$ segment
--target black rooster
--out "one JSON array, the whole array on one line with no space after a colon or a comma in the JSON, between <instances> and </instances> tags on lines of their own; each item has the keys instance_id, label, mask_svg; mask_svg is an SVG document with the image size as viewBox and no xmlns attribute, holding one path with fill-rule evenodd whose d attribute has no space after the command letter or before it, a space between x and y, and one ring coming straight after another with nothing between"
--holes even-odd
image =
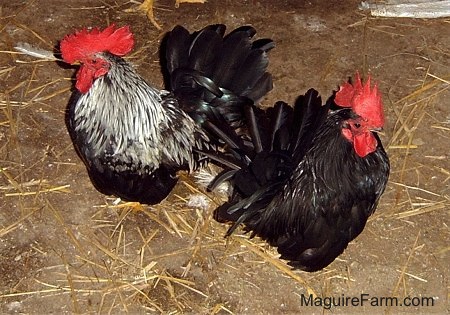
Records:
<instances>
[{"instance_id":1,"label":"black rooster","mask_svg":"<svg viewBox=\"0 0 450 315\"><path fill-rule=\"evenodd\" d=\"M177 182L177 170L193 170L201 166L203 157L196 153L201 150L215 150L217 144L202 127L207 125L237 128L242 124L242 109L244 105L256 102L272 89L271 75L265 71L268 65L267 52L274 46L270 39L252 40L256 32L251 26L241 27L224 36L225 25L210 25L192 35L180 25L167 34L165 60L170 80L169 90L160 90L148 84L122 56L130 52L134 43L133 35L127 26L118 28L112 25L101 31L96 28L89 31L85 29L65 37L60 44L63 60L70 64L81 64L76 76L75 90L69 104L67 123L75 148L85 164L95 188L105 194L118 196L125 200L151 204L158 203L167 196Z\"/></svg>"},{"instance_id":2,"label":"black rooster","mask_svg":"<svg viewBox=\"0 0 450 315\"><path fill-rule=\"evenodd\" d=\"M374 211L387 183L390 168L388 158L376 133L384 124L382 102L376 86L370 90L370 78L363 87L358 74L355 85L345 84L336 95L334 101L338 105L346 108L330 111L332 98L324 106L317 92L312 89L298 98L293 109L281 101L265 112L249 105L247 112L250 127L251 143L245 143L232 133L218 136L229 141L228 155L217 154L217 161L227 161L229 167L210 184L211 189L228 179L234 189L229 201L215 210L215 217L219 222L235 221L226 235L230 235L242 222L246 231L251 231L251 237L257 235L278 249L282 259L286 259L293 267L312 272L324 268L343 252L349 242L361 233L368 218Z\"/></svg>"}]
</instances>

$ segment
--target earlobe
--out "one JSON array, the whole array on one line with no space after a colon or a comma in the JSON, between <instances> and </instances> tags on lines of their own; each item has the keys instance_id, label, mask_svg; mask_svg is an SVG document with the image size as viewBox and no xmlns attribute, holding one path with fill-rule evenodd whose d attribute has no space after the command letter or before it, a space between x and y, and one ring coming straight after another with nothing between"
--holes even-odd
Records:
<instances>
[{"instance_id":1,"label":"earlobe","mask_svg":"<svg viewBox=\"0 0 450 315\"><path fill-rule=\"evenodd\" d=\"M104 75L108 73L108 69L107 69L103 67L100 68L95 71L94 77L97 78Z\"/></svg>"},{"instance_id":2,"label":"earlobe","mask_svg":"<svg viewBox=\"0 0 450 315\"><path fill-rule=\"evenodd\" d=\"M353 134L351 130L347 128L343 128L345 129L342 129L342 133L343 135L348 141L353 142Z\"/></svg>"}]
</instances>

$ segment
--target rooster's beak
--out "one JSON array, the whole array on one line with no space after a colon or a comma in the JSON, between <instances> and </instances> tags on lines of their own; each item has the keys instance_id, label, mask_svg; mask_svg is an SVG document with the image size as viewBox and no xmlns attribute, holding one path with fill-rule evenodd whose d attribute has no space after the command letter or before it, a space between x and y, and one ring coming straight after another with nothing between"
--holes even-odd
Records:
<instances>
[{"instance_id":1,"label":"rooster's beak","mask_svg":"<svg viewBox=\"0 0 450 315\"><path fill-rule=\"evenodd\" d=\"M385 135L386 134L382 131L384 130L383 127L376 127L378 128L373 128L369 129L370 131L375 132L381 135Z\"/></svg>"}]
</instances>

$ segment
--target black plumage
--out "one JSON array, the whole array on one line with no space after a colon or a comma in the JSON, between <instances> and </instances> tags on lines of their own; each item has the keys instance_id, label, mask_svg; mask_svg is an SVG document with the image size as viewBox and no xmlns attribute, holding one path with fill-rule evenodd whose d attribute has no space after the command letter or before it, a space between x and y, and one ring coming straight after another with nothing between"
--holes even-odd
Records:
<instances>
[{"instance_id":1,"label":"black plumage","mask_svg":"<svg viewBox=\"0 0 450 315\"><path fill-rule=\"evenodd\" d=\"M233 192L228 202L216 209L215 214L216 219L221 222L234 222L226 235L231 235L239 224L244 223L244 231L251 231L251 237L258 236L277 248L282 258L288 260L290 265L306 271L315 271L324 268L343 252L349 242L361 233L368 218L374 211L387 183L389 172L389 161L378 136L370 131L375 136L377 143L376 150L364 157L356 155L353 146L343 135L343 130L347 128L349 123L361 118L349 108L330 111L331 99L323 105L317 92L311 88L304 96L299 97L293 109L281 101L267 111L249 107L247 120L254 123L250 126L251 143L236 141L230 145L226 154L217 154L218 160L227 160L228 166L210 185L211 190L225 180L229 180L233 188Z\"/></svg>"},{"instance_id":2,"label":"black plumage","mask_svg":"<svg viewBox=\"0 0 450 315\"><path fill-rule=\"evenodd\" d=\"M215 151L222 143L210 138L207 125L233 129L243 125L243 105L255 103L272 89L271 75L266 72L268 62L267 53L274 45L270 39L254 40L255 30L249 26L238 28L225 36L225 25L210 25L199 31L191 34L181 26L176 26L165 38L162 64L166 68L167 90L161 90L148 84L122 56L132 48L132 35L126 27L116 29L112 26L103 31L81 31L62 39L61 52L67 63L81 62L81 67L77 74L77 89L71 97L67 114L67 125L76 150L85 164L91 179L96 188L103 193L120 197L124 200L152 204L158 203L168 195L177 181L177 172L181 170L194 170L205 163L205 158L198 151ZM104 48L99 41L100 36L105 43ZM120 51L121 55L115 55L113 51ZM123 46L114 47L116 42Z\"/></svg>"}]
</instances>

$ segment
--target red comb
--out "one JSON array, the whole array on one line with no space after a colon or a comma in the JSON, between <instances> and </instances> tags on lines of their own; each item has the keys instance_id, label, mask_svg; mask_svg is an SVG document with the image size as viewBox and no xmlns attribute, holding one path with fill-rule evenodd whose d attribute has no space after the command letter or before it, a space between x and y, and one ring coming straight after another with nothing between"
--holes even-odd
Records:
<instances>
[{"instance_id":1,"label":"red comb","mask_svg":"<svg viewBox=\"0 0 450 315\"><path fill-rule=\"evenodd\" d=\"M371 127L380 128L384 126L384 119L383 106L380 94L376 83L371 90L371 78L369 74L366 82L363 87L359 72L356 72L355 77L355 82L353 85L348 82L341 86L335 97L335 102L338 106L345 107L351 107L353 111L367 121Z\"/></svg>"},{"instance_id":2,"label":"red comb","mask_svg":"<svg viewBox=\"0 0 450 315\"><path fill-rule=\"evenodd\" d=\"M128 26L121 27L116 29L114 24L113 24L101 31L98 28L94 28L90 31L83 29L65 37L60 44L60 48L62 55L64 61L71 64L77 61L82 60L91 55L100 52L109 52L112 54L119 56L123 56L130 52L134 44L134 38Z\"/></svg>"}]
</instances>

